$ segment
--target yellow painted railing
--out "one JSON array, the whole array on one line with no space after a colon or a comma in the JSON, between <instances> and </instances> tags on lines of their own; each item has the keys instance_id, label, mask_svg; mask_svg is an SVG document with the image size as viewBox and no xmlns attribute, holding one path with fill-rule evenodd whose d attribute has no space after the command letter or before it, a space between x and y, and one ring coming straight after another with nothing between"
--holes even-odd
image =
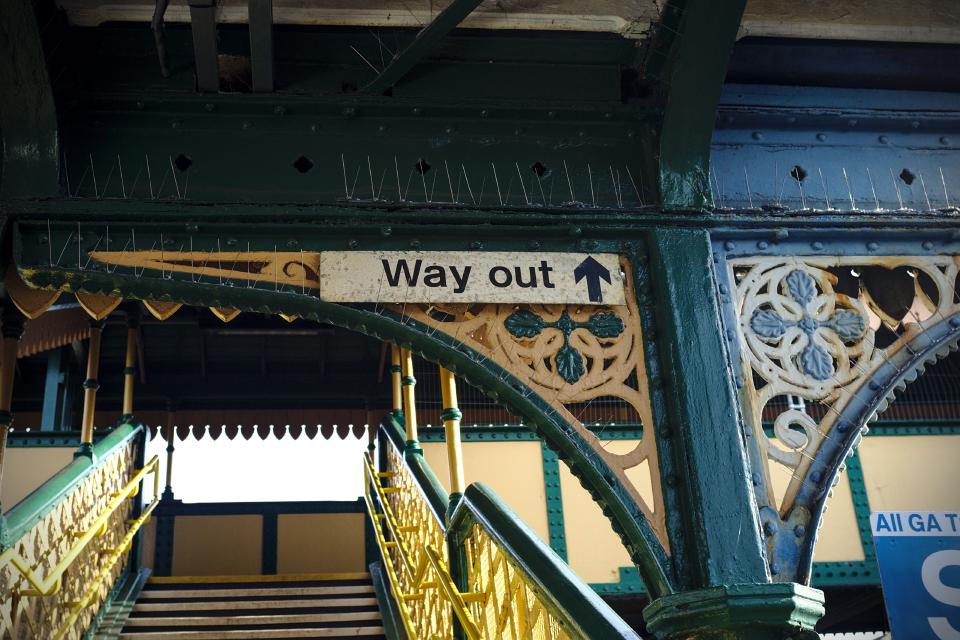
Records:
<instances>
[{"instance_id":1,"label":"yellow painted railing","mask_svg":"<svg viewBox=\"0 0 960 640\"><path fill-rule=\"evenodd\" d=\"M10 638L80 638L121 574L125 558L138 532L148 521L159 500L159 462L155 456L139 470L134 465L137 440L133 432L120 442L84 476L73 485L14 543L0 553L0 626ZM153 498L134 518L131 514L135 504L130 500L139 494L141 483L152 473Z\"/></svg>"},{"instance_id":2,"label":"yellow painted railing","mask_svg":"<svg viewBox=\"0 0 960 640\"><path fill-rule=\"evenodd\" d=\"M416 448L404 453L398 424L383 425L379 439L381 471L376 469L371 452L364 455L365 498L399 620L411 640L453 639L455 622L467 640L565 640L569 638L639 639L637 635L489 489L481 484L469 485L448 516L449 500Z\"/></svg>"},{"instance_id":3,"label":"yellow painted railing","mask_svg":"<svg viewBox=\"0 0 960 640\"><path fill-rule=\"evenodd\" d=\"M482 637L466 606L465 600L451 580L447 563L447 548L444 530L422 497L418 496L416 484L402 466L390 465L397 471L376 472L370 454L365 454L365 497L373 525L375 537L382 554L393 597L399 606L399 613L408 638L452 638L451 606L460 621L469 639L478 640ZM388 455L398 456L398 452L392 450Z\"/></svg>"}]
</instances>

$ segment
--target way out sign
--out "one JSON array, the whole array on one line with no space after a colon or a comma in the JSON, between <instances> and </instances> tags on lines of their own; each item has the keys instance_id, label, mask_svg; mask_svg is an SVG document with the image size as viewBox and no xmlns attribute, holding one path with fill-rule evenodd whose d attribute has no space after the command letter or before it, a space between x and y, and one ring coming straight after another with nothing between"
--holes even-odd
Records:
<instances>
[{"instance_id":1,"label":"way out sign","mask_svg":"<svg viewBox=\"0 0 960 640\"><path fill-rule=\"evenodd\" d=\"M871 524L887 611L894 640L960 640L960 512L879 512L871 514Z\"/></svg>"},{"instance_id":2,"label":"way out sign","mask_svg":"<svg viewBox=\"0 0 960 640\"><path fill-rule=\"evenodd\" d=\"M320 294L322 299L333 302L436 303L516 303L625 305L624 278L617 254L473 252L320 252Z\"/></svg>"}]
</instances>

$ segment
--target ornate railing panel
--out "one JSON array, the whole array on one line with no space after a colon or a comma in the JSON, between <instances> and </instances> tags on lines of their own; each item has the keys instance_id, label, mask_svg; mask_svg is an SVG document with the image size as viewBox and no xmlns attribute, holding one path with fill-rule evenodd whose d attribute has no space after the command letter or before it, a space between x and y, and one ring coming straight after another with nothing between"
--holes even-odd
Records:
<instances>
[{"instance_id":1,"label":"ornate railing panel","mask_svg":"<svg viewBox=\"0 0 960 640\"><path fill-rule=\"evenodd\" d=\"M393 597L397 601L403 624L409 638L454 638L454 620L469 640L595 638L637 638L636 634L533 533L486 486L469 485L446 526L441 522L449 501L417 449L400 450L402 438L394 424L384 424L379 441L386 471L376 472L371 455L366 455L367 502L377 542L383 555ZM463 555L463 563L450 554Z\"/></svg>"},{"instance_id":2,"label":"ornate railing panel","mask_svg":"<svg viewBox=\"0 0 960 640\"><path fill-rule=\"evenodd\" d=\"M402 568L397 573L399 587L404 594L416 594L418 578L423 578L422 571L428 561L426 549L431 546L439 555L444 565L448 565L448 558L444 527L442 521L444 515L433 510L409 466L404 461L402 451L390 441L386 446L387 471L383 472L386 482L383 491L394 520L398 544L390 546L388 550L393 566ZM442 598L419 596L406 600L410 615L419 638L446 637L450 634L451 624L450 608Z\"/></svg>"},{"instance_id":3,"label":"ornate railing panel","mask_svg":"<svg viewBox=\"0 0 960 640\"><path fill-rule=\"evenodd\" d=\"M80 638L124 570L127 552L136 532L149 516L155 502L138 514L130 498L138 494L140 481L148 473L158 471L155 460L142 469L136 467L141 428L124 425L94 447L95 462L81 456L9 512L6 517L7 527L3 533L3 549L0 553L0 625L4 630L4 638L23 640L38 638Z\"/></svg>"}]
</instances>

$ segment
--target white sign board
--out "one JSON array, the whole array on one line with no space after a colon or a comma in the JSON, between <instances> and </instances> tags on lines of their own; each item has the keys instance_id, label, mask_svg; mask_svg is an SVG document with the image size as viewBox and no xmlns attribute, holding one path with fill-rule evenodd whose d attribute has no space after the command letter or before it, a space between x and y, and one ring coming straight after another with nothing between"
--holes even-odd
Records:
<instances>
[{"instance_id":1,"label":"white sign board","mask_svg":"<svg viewBox=\"0 0 960 640\"><path fill-rule=\"evenodd\" d=\"M488 252L325 251L320 254L319 277L320 296L324 301L339 302L425 303L517 303L625 305L624 277L617 254L529 253Z\"/></svg>"}]
</instances>

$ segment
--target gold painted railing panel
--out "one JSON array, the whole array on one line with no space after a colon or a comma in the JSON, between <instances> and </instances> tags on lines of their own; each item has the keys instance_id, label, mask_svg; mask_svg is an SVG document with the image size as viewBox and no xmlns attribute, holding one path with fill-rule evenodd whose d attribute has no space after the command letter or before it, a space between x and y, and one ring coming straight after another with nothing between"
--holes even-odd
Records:
<instances>
[{"instance_id":1,"label":"gold painted railing panel","mask_svg":"<svg viewBox=\"0 0 960 640\"><path fill-rule=\"evenodd\" d=\"M430 473L417 453L404 455L389 438L380 438L386 469L376 472L371 454L365 457L366 495L375 537L384 559L385 570L402 624L411 640L452 639L456 621L467 640L563 640L586 637L561 603L543 591L545 585L576 579L564 566L486 487L470 485L449 522L442 523L436 515L438 506L430 502L432 488L421 489L419 482L431 483ZM636 637L625 624L596 597L595 611L584 623L600 635L590 637ZM464 562L458 566L465 584L458 586L449 557L454 539L464 544ZM585 584L567 583L567 588L593 594ZM522 564L529 560L538 567L534 576Z\"/></svg>"},{"instance_id":2,"label":"gold painted railing panel","mask_svg":"<svg viewBox=\"0 0 960 640\"><path fill-rule=\"evenodd\" d=\"M398 526L398 533L402 539L402 545L391 546L388 550L394 566L400 568L404 562L402 555L406 549L411 571L397 571L399 586L403 593L413 595L407 602L411 620L418 638L452 638L452 618L449 603L433 588L417 590L417 568L426 568L428 561L425 549L429 546L436 550L444 565L448 565L448 551L444 530L419 488L409 468L403 460L402 455L395 447L387 444L388 473L392 474L387 480L386 498Z\"/></svg>"},{"instance_id":3,"label":"gold painted railing panel","mask_svg":"<svg viewBox=\"0 0 960 640\"><path fill-rule=\"evenodd\" d=\"M482 527L474 525L467 540L469 592L483 595L469 607L483 638L510 640L532 639L537 640L558 640L570 638L562 629L560 623L547 609L538 595L525 580L524 576Z\"/></svg>"},{"instance_id":4,"label":"gold painted railing panel","mask_svg":"<svg viewBox=\"0 0 960 640\"><path fill-rule=\"evenodd\" d=\"M59 589L47 596L25 595L32 587L19 570L9 561L0 566L0 624L3 640L31 640L53 638L65 623L69 623L75 611L74 605L83 599L90 586L109 565L111 555L105 552L121 545L127 532L132 503L128 500L108 518L101 536L82 551L64 575ZM94 471L12 547L13 552L23 558L33 572L41 576L50 575L75 544L78 534L82 535L103 512L115 494L122 491L137 472L134 462L136 442L133 438L108 459L101 461ZM112 567L109 578L100 582L87 607L83 608L62 637L72 640L81 638L121 573L126 561L122 560Z\"/></svg>"}]
</instances>

